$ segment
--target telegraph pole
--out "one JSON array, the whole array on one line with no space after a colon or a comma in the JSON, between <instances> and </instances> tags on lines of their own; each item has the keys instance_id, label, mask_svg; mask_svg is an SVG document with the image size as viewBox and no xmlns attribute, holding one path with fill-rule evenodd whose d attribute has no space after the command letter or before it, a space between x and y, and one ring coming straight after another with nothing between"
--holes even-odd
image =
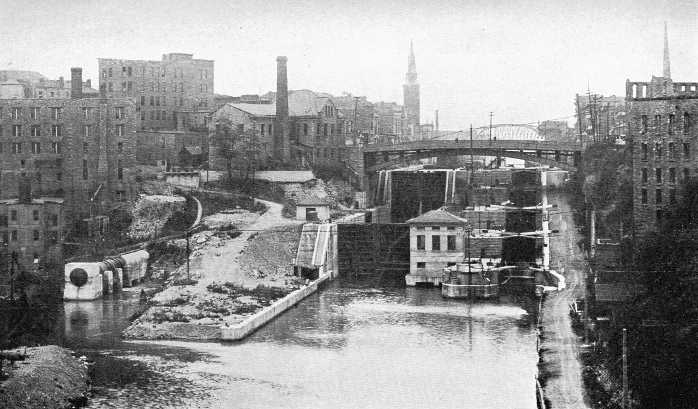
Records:
<instances>
[{"instance_id":1,"label":"telegraph pole","mask_svg":"<svg viewBox=\"0 0 698 409\"><path fill-rule=\"evenodd\" d=\"M359 97L354 97L354 102L353 123L353 145L357 147L358 141L358 130L357 117L357 113L358 103Z\"/></svg>"},{"instance_id":2,"label":"telegraph pole","mask_svg":"<svg viewBox=\"0 0 698 409\"><path fill-rule=\"evenodd\" d=\"M470 147L471 167L471 177L472 179L472 174L474 171L474 167L473 148L473 132L472 123L470 126L469 138L470 142Z\"/></svg>"},{"instance_id":3,"label":"telegraph pole","mask_svg":"<svg viewBox=\"0 0 698 409\"><path fill-rule=\"evenodd\" d=\"M489 141L491 144L492 140L492 128L493 112L490 112L489 115L490 120L489 127Z\"/></svg>"},{"instance_id":4,"label":"telegraph pole","mask_svg":"<svg viewBox=\"0 0 698 409\"><path fill-rule=\"evenodd\" d=\"M622 334L622 389L623 387L622 405L623 409L628 409L628 374L627 351L627 329L623 327Z\"/></svg>"}]
</instances>

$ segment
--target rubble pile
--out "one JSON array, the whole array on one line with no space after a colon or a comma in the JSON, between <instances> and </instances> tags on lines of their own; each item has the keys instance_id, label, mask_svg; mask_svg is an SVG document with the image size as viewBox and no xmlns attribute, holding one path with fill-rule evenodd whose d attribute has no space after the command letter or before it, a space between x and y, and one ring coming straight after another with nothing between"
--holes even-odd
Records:
<instances>
[{"instance_id":1,"label":"rubble pile","mask_svg":"<svg viewBox=\"0 0 698 409\"><path fill-rule=\"evenodd\" d=\"M266 282L268 286L283 282L286 277L293 274L292 262L296 255L302 225L291 225L276 228L272 231L261 232L254 237L239 260L241 270L248 276Z\"/></svg>"},{"instance_id":2,"label":"rubble pile","mask_svg":"<svg viewBox=\"0 0 698 409\"><path fill-rule=\"evenodd\" d=\"M163 228L171 216L176 212L184 211L186 204L186 199L181 196L153 195L141 195L135 204L132 210L132 221L127 234L129 238L140 240L147 239L156 236Z\"/></svg>"},{"instance_id":3,"label":"rubble pile","mask_svg":"<svg viewBox=\"0 0 698 409\"><path fill-rule=\"evenodd\" d=\"M235 209L223 210L217 213L205 217L202 222L207 229L229 230L233 228L237 228L243 225L253 223L259 216L259 214L243 209L237 208Z\"/></svg>"}]
</instances>

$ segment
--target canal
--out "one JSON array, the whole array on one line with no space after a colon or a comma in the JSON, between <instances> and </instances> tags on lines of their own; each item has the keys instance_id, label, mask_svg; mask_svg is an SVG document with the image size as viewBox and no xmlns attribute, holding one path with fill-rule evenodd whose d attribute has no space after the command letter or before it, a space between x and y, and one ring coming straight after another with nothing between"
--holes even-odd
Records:
<instances>
[{"instance_id":1,"label":"canal","mask_svg":"<svg viewBox=\"0 0 698 409\"><path fill-rule=\"evenodd\" d=\"M153 342L127 342L120 340L119 333L127 325L129 316L140 307L138 295L123 293L115 299L64 304L61 343L86 355L93 363L94 394L88 407L139 408L173 407L232 408L535 408L536 341L534 319L527 302L470 303L443 299L438 288L406 288L402 285L383 284L378 286L339 280L325 287L242 342L225 344L165 341Z\"/></svg>"}]
</instances>

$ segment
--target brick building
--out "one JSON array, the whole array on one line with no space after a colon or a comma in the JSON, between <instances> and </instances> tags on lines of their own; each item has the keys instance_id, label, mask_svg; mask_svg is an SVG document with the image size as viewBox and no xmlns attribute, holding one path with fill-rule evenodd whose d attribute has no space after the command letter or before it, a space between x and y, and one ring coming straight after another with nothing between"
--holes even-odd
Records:
<instances>
[{"instance_id":1,"label":"brick building","mask_svg":"<svg viewBox=\"0 0 698 409\"><path fill-rule=\"evenodd\" d=\"M626 82L626 96L628 116L628 133L631 141L633 185L633 217L635 234L640 236L654 230L669 206L676 202L681 190L680 186L681 182L695 175L698 167L696 119L698 115L698 82L675 82L671 79L669 61L668 42L665 31L664 68L663 77L654 77L648 82Z\"/></svg>"},{"instance_id":2,"label":"brick building","mask_svg":"<svg viewBox=\"0 0 698 409\"><path fill-rule=\"evenodd\" d=\"M131 98L135 100L139 129L158 130L179 130L204 129L208 126L205 121L206 116L215 108L213 88L214 84L214 64L212 60L193 59L192 54L171 53L164 54L161 61L147 60L127 60L98 58L100 76L99 87L108 98Z\"/></svg>"},{"instance_id":3,"label":"brick building","mask_svg":"<svg viewBox=\"0 0 698 409\"><path fill-rule=\"evenodd\" d=\"M71 99L29 98L0 100L0 199L10 199L18 197L20 176L24 174L32 178L33 197L49 195L65 198L65 214L70 223L80 218L106 211L117 201L130 199L135 193L135 186L130 182L129 170L135 163L136 144L135 131L135 106L131 99L117 98L82 98L81 89L75 87L71 92ZM73 68L73 84L82 84L80 68Z\"/></svg>"},{"instance_id":4,"label":"brick building","mask_svg":"<svg viewBox=\"0 0 698 409\"><path fill-rule=\"evenodd\" d=\"M50 278L50 274L62 273L60 266L63 262L62 241L64 229L63 222L63 199L45 197L32 199L26 188L23 196L17 199L8 199L0 200L0 260L2 260L3 272L0 276L0 294L8 294L10 279L9 274L5 274L5 269L9 267L14 272L16 277L20 271L35 272L44 278Z\"/></svg>"},{"instance_id":5,"label":"brick building","mask_svg":"<svg viewBox=\"0 0 698 409\"><path fill-rule=\"evenodd\" d=\"M208 150L208 134L200 132L169 130L139 130L135 132L137 141L136 160L137 164L167 167L176 166L183 166L178 160L179 154L184 147L189 146L195 146L201 150L205 160Z\"/></svg>"},{"instance_id":6,"label":"brick building","mask_svg":"<svg viewBox=\"0 0 698 409\"><path fill-rule=\"evenodd\" d=\"M626 108L625 98L616 96L605 96L597 94L592 94L582 95L576 94L577 121L577 129L573 131L577 136L581 136L581 140L596 143L613 143L626 138L626 123L625 106ZM539 132L543 131L543 136L549 139L550 131L544 127L539 127Z\"/></svg>"},{"instance_id":7,"label":"brick building","mask_svg":"<svg viewBox=\"0 0 698 409\"><path fill-rule=\"evenodd\" d=\"M50 80L44 76L38 73L30 71L0 70L0 99L21 98L71 98L72 80L65 81L62 76L57 80ZM100 93L91 87L91 80L82 81L82 90L81 92L83 97L97 97Z\"/></svg>"}]
</instances>

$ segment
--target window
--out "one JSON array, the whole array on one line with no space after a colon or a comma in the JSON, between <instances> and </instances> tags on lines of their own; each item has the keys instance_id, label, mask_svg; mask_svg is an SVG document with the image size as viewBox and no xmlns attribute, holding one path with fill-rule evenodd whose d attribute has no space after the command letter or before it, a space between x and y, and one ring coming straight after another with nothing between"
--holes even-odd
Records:
<instances>
[{"instance_id":1,"label":"window","mask_svg":"<svg viewBox=\"0 0 698 409\"><path fill-rule=\"evenodd\" d=\"M150 106L154 106L154 96L151 95L150 98Z\"/></svg>"},{"instance_id":2,"label":"window","mask_svg":"<svg viewBox=\"0 0 698 409\"><path fill-rule=\"evenodd\" d=\"M50 108L50 116L52 120L59 120L61 116L61 108L57 107L54 107Z\"/></svg>"},{"instance_id":3,"label":"window","mask_svg":"<svg viewBox=\"0 0 698 409\"><path fill-rule=\"evenodd\" d=\"M102 69L102 78L106 78L107 77L107 73L106 69Z\"/></svg>"},{"instance_id":4,"label":"window","mask_svg":"<svg viewBox=\"0 0 698 409\"><path fill-rule=\"evenodd\" d=\"M309 124L305 123L303 125L303 134L304 136L308 136L308 125Z\"/></svg>"},{"instance_id":5,"label":"window","mask_svg":"<svg viewBox=\"0 0 698 409\"><path fill-rule=\"evenodd\" d=\"M659 142L655 144L655 154L657 159L661 159L662 157L662 144Z\"/></svg>"},{"instance_id":6,"label":"window","mask_svg":"<svg viewBox=\"0 0 698 409\"><path fill-rule=\"evenodd\" d=\"M121 190L115 192L116 194L116 201L123 201L125 197L125 192Z\"/></svg>"},{"instance_id":7,"label":"window","mask_svg":"<svg viewBox=\"0 0 698 409\"><path fill-rule=\"evenodd\" d=\"M86 137L90 137L91 135L91 127L90 125L87 125L83 126L83 136Z\"/></svg>"},{"instance_id":8,"label":"window","mask_svg":"<svg viewBox=\"0 0 698 409\"><path fill-rule=\"evenodd\" d=\"M141 94L140 101L140 105L146 105L146 96L142 95Z\"/></svg>"},{"instance_id":9,"label":"window","mask_svg":"<svg viewBox=\"0 0 698 409\"><path fill-rule=\"evenodd\" d=\"M123 81L121 85L122 85L121 90L122 92L126 92L127 88L127 82Z\"/></svg>"},{"instance_id":10,"label":"window","mask_svg":"<svg viewBox=\"0 0 698 409\"><path fill-rule=\"evenodd\" d=\"M450 251L455 251L456 249L456 236L454 235L448 235L447 238L447 250Z\"/></svg>"},{"instance_id":11,"label":"window","mask_svg":"<svg viewBox=\"0 0 698 409\"><path fill-rule=\"evenodd\" d=\"M668 145L668 153L669 159L675 159L676 157L675 147L675 143L673 142L669 142Z\"/></svg>"},{"instance_id":12,"label":"window","mask_svg":"<svg viewBox=\"0 0 698 409\"><path fill-rule=\"evenodd\" d=\"M21 108L17 107L13 107L12 109L11 107L11 119L17 120L18 119L21 117Z\"/></svg>"},{"instance_id":13,"label":"window","mask_svg":"<svg viewBox=\"0 0 698 409\"><path fill-rule=\"evenodd\" d=\"M676 183L676 169L674 168L669 168L669 183Z\"/></svg>"},{"instance_id":14,"label":"window","mask_svg":"<svg viewBox=\"0 0 698 409\"><path fill-rule=\"evenodd\" d=\"M18 234L17 230L13 230L12 232L11 230L11 238L10 236L11 241L17 241L18 239Z\"/></svg>"},{"instance_id":15,"label":"window","mask_svg":"<svg viewBox=\"0 0 698 409\"><path fill-rule=\"evenodd\" d=\"M659 210L656 210L656 216L657 222L659 222L661 221L663 217L663 213L661 209L657 209Z\"/></svg>"},{"instance_id":16,"label":"window","mask_svg":"<svg viewBox=\"0 0 698 409\"><path fill-rule=\"evenodd\" d=\"M82 108L83 114L83 118L86 120L90 119L92 110L92 108L84 107L86 108Z\"/></svg>"},{"instance_id":17,"label":"window","mask_svg":"<svg viewBox=\"0 0 698 409\"><path fill-rule=\"evenodd\" d=\"M13 143L12 146L12 153L14 154L18 154L22 153L22 143Z\"/></svg>"},{"instance_id":18,"label":"window","mask_svg":"<svg viewBox=\"0 0 698 409\"><path fill-rule=\"evenodd\" d=\"M642 115L641 118L641 133L645 133L647 132L648 124L648 119L647 115Z\"/></svg>"},{"instance_id":19,"label":"window","mask_svg":"<svg viewBox=\"0 0 698 409\"><path fill-rule=\"evenodd\" d=\"M647 189L643 189L645 188L641 189L641 203L643 204L647 204L648 202L648 198Z\"/></svg>"},{"instance_id":20,"label":"window","mask_svg":"<svg viewBox=\"0 0 698 409\"><path fill-rule=\"evenodd\" d=\"M32 154L40 154L41 149L40 148L40 142L32 142L31 145L31 150Z\"/></svg>"},{"instance_id":21,"label":"window","mask_svg":"<svg viewBox=\"0 0 698 409\"><path fill-rule=\"evenodd\" d=\"M122 162L123 161L119 160L117 162L117 176L118 180L123 180L123 173Z\"/></svg>"},{"instance_id":22,"label":"window","mask_svg":"<svg viewBox=\"0 0 698 409\"><path fill-rule=\"evenodd\" d=\"M16 222L18 217L18 215L17 210L11 210L10 213L10 220Z\"/></svg>"},{"instance_id":23,"label":"window","mask_svg":"<svg viewBox=\"0 0 698 409\"><path fill-rule=\"evenodd\" d=\"M642 183L647 183L648 181L648 170L647 168L643 168L642 171Z\"/></svg>"},{"instance_id":24,"label":"window","mask_svg":"<svg viewBox=\"0 0 698 409\"><path fill-rule=\"evenodd\" d=\"M108 70L108 76L111 77L112 77L113 74L112 67L109 67Z\"/></svg>"},{"instance_id":25,"label":"window","mask_svg":"<svg viewBox=\"0 0 698 409\"><path fill-rule=\"evenodd\" d=\"M83 175L82 175L84 180L87 180L88 178L88 167L87 160L83 160L82 171Z\"/></svg>"},{"instance_id":26,"label":"window","mask_svg":"<svg viewBox=\"0 0 698 409\"><path fill-rule=\"evenodd\" d=\"M62 135L62 129L61 125L52 125L51 128L51 136L56 137L61 137Z\"/></svg>"},{"instance_id":27,"label":"window","mask_svg":"<svg viewBox=\"0 0 698 409\"><path fill-rule=\"evenodd\" d=\"M260 127L260 134L261 136L265 136L265 124L261 124Z\"/></svg>"},{"instance_id":28,"label":"window","mask_svg":"<svg viewBox=\"0 0 698 409\"><path fill-rule=\"evenodd\" d=\"M123 151L123 144L122 142L118 142L117 145L117 151L118 153L122 153Z\"/></svg>"},{"instance_id":29,"label":"window","mask_svg":"<svg viewBox=\"0 0 698 409\"><path fill-rule=\"evenodd\" d=\"M57 173L56 174L56 180L58 181L62 181L62 174L63 173L59 172Z\"/></svg>"},{"instance_id":30,"label":"window","mask_svg":"<svg viewBox=\"0 0 698 409\"><path fill-rule=\"evenodd\" d=\"M655 197L657 205L662 203L662 190L660 189L656 189L656 193Z\"/></svg>"},{"instance_id":31,"label":"window","mask_svg":"<svg viewBox=\"0 0 698 409\"><path fill-rule=\"evenodd\" d=\"M124 108L122 107L116 107L114 108L115 114L115 119L123 119L124 117Z\"/></svg>"},{"instance_id":32,"label":"window","mask_svg":"<svg viewBox=\"0 0 698 409\"><path fill-rule=\"evenodd\" d=\"M33 218L33 221L39 221L39 210L33 210L32 214Z\"/></svg>"},{"instance_id":33,"label":"window","mask_svg":"<svg viewBox=\"0 0 698 409\"><path fill-rule=\"evenodd\" d=\"M20 125L13 125L12 128L13 129L12 136L14 137L18 137L22 136L22 126Z\"/></svg>"},{"instance_id":34,"label":"window","mask_svg":"<svg viewBox=\"0 0 698 409\"><path fill-rule=\"evenodd\" d=\"M440 251L441 249L441 242L440 235L432 235L432 251Z\"/></svg>"},{"instance_id":35,"label":"window","mask_svg":"<svg viewBox=\"0 0 698 409\"><path fill-rule=\"evenodd\" d=\"M688 143L683 143L683 153L684 159L689 159L690 157L690 144Z\"/></svg>"},{"instance_id":36,"label":"window","mask_svg":"<svg viewBox=\"0 0 698 409\"><path fill-rule=\"evenodd\" d=\"M668 117L668 124L667 122L668 128L668 134L673 134L673 130L675 121L675 115L673 114L669 114Z\"/></svg>"},{"instance_id":37,"label":"window","mask_svg":"<svg viewBox=\"0 0 698 409\"><path fill-rule=\"evenodd\" d=\"M128 75L129 77L132 76L132 68L130 65L127 69Z\"/></svg>"},{"instance_id":38,"label":"window","mask_svg":"<svg viewBox=\"0 0 698 409\"><path fill-rule=\"evenodd\" d=\"M110 82L108 84L108 90L109 92L113 92L113 84L114 83Z\"/></svg>"},{"instance_id":39,"label":"window","mask_svg":"<svg viewBox=\"0 0 698 409\"><path fill-rule=\"evenodd\" d=\"M425 248L425 236L423 235L417 235L417 240L416 247L417 245L417 250L424 250Z\"/></svg>"},{"instance_id":40,"label":"window","mask_svg":"<svg viewBox=\"0 0 698 409\"><path fill-rule=\"evenodd\" d=\"M441 227L440 229L440 226L431 226L431 230L438 231L440 231Z\"/></svg>"},{"instance_id":41,"label":"window","mask_svg":"<svg viewBox=\"0 0 698 409\"><path fill-rule=\"evenodd\" d=\"M40 238L40 232L37 230L33 230L33 239L34 241L38 241Z\"/></svg>"},{"instance_id":42,"label":"window","mask_svg":"<svg viewBox=\"0 0 698 409\"><path fill-rule=\"evenodd\" d=\"M418 269L423 269L427 266L425 266L425 262L417 262L416 265Z\"/></svg>"},{"instance_id":43,"label":"window","mask_svg":"<svg viewBox=\"0 0 698 409\"><path fill-rule=\"evenodd\" d=\"M673 189L673 188L669 190L669 200L671 204L676 204L676 189Z\"/></svg>"},{"instance_id":44,"label":"window","mask_svg":"<svg viewBox=\"0 0 698 409\"><path fill-rule=\"evenodd\" d=\"M31 136L33 137L37 137L41 136L40 127L35 125L36 126L31 126L30 131Z\"/></svg>"},{"instance_id":45,"label":"window","mask_svg":"<svg viewBox=\"0 0 698 409\"><path fill-rule=\"evenodd\" d=\"M160 96L156 96L155 99L156 106L160 106Z\"/></svg>"},{"instance_id":46,"label":"window","mask_svg":"<svg viewBox=\"0 0 698 409\"><path fill-rule=\"evenodd\" d=\"M159 110L155 112L156 114L156 120L160 120L160 112Z\"/></svg>"},{"instance_id":47,"label":"window","mask_svg":"<svg viewBox=\"0 0 698 409\"><path fill-rule=\"evenodd\" d=\"M146 120L146 113L145 111L141 111L141 120Z\"/></svg>"},{"instance_id":48,"label":"window","mask_svg":"<svg viewBox=\"0 0 698 409\"><path fill-rule=\"evenodd\" d=\"M656 168L655 171L655 175L656 183L662 183L662 169L660 168Z\"/></svg>"},{"instance_id":49,"label":"window","mask_svg":"<svg viewBox=\"0 0 698 409\"><path fill-rule=\"evenodd\" d=\"M685 133L689 133L691 127L690 118L690 114L687 112L686 111L683 115L683 132Z\"/></svg>"},{"instance_id":50,"label":"window","mask_svg":"<svg viewBox=\"0 0 698 409\"><path fill-rule=\"evenodd\" d=\"M51 149L52 153L56 154L60 154L61 152L61 147L59 142L52 142L51 147Z\"/></svg>"},{"instance_id":51,"label":"window","mask_svg":"<svg viewBox=\"0 0 698 409\"><path fill-rule=\"evenodd\" d=\"M83 142L83 153L87 154L88 152L89 154L89 146L87 142Z\"/></svg>"},{"instance_id":52,"label":"window","mask_svg":"<svg viewBox=\"0 0 698 409\"><path fill-rule=\"evenodd\" d=\"M116 125L116 135L119 136L124 136L124 125L122 124L118 124L120 125Z\"/></svg>"},{"instance_id":53,"label":"window","mask_svg":"<svg viewBox=\"0 0 698 409\"><path fill-rule=\"evenodd\" d=\"M34 107L30 108L30 118L33 120L35 120L39 118L40 108L38 107Z\"/></svg>"},{"instance_id":54,"label":"window","mask_svg":"<svg viewBox=\"0 0 698 409\"><path fill-rule=\"evenodd\" d=\"M648 160L648 147L647 143L642 143L641 146L641 159L644 160Z\"/></svg>"},{"instance_id":55,"label":"window","mask_svg":"<svg viewBox=\"0 0 698 409\"><path fill-rule=\"evenodd\" d=\"M658 130L659 130L661 126L661 115L657 114L654 117L654 125L657 131Z\"/></svg>"},{"instance_id":56,"label":"window","mask_svg":"<svg viewBox=\"0 0 698 409\"><path fill-rule=\"evenodd\" d=\"M324 136L328 136L328 124L325 123L324 125L324 129L323 134Z\"/></svg>"}]
</instances>

